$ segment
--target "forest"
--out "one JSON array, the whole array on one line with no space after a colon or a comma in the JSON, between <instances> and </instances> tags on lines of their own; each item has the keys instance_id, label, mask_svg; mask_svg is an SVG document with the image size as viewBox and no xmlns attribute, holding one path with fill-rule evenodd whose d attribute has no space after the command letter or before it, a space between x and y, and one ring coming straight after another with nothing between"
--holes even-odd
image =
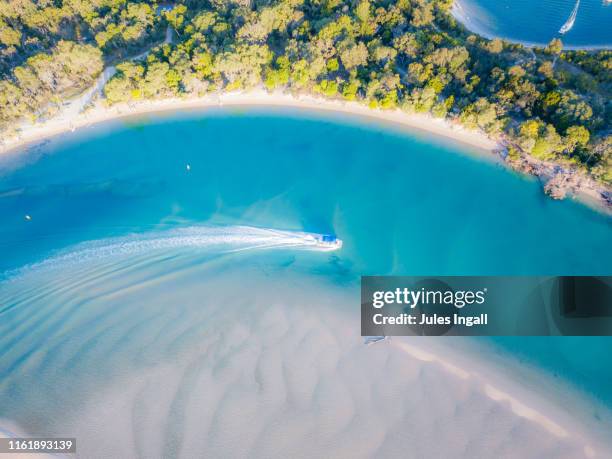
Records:
<instances>
[{"instance_id":1,"label":"forest","mask_svg":"<svg viewBox=\"0 0 612 459\"><path fill-rule=\"evenodd\" d=\"M612 185L612 146L611 127L612 51L565 51L560 39L553 39L547 47L531 49L497 39L489 40L470 33L450 15L451 0L188 0L164 3L130 0L5 0L0 3L0 131L6 135L18 129L20 123L48 119L69 99L90 86L106 65L117 65L117 72L104 89L106 104L129 103L148 98L203 96L210 93L258 87L360 102L377 109L397 109L447 118L505 141L510 159L525 155L579 169L607 186ZM173 43L162 43L167 28L173 28ZM149 48L151 52L142 60L131 59Z\"/></svg>"}]
</instances>

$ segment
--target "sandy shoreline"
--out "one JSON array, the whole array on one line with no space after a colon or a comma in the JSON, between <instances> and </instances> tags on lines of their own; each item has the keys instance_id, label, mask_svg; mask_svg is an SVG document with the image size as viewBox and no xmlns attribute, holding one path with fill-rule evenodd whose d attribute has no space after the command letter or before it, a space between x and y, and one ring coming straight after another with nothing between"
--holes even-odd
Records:
<instances>
[{"instance_id":1,"label":"sandy shoreline","mask_svg":"<svg viewBox=\"0 0 612 459\"><path fill-rule=\"evenodd\" d=\"M460 1L455 0L450 11L454 19L465 27L469 31L482 37L490 40L498 38L510 43L519 44L529 48L545 48L549 43L544 43L532 42L493 34L477 26L469 17ZM564 50L579 51L598 51L610 49L611 45L564 45Z\"/></svg>"},{"instance_id":2,"label":"sandy shoreline","mask_svg":"<svg viewBox=\"0 0 612 459\"><path fill-rule=\"evenodd\" d=\"M521 361L510 353L495 354L492 346L479 344L473 341L455 337L446 337L441 340L434 337L393 337L392 344L418 361L440 366L449 377L453 376L459 380L468 380L479 392L502 406L508 408L518 417L537 425L553 437L559 440L572 438L583 444L584 457L606 457L612 450L612 444L607 434L612 419L610 410L601 406L599 401L579 392L566 381L555 377L544 370L533 365ZM591 413L597 413L597 417L591 417Z\"/></svg>"},{"instance_id":3,"label":"sandy shoreline","mask_svg":"<svg viewBox=\"0 0 612 459\"><path fill-rule=\"evenodd\" d=\"M374 110L360 103L326 99L304 95L298 96L282 93L269 93L263 90L254 90L247 92L232 92L219 95L212 95L199 98L150 100L129 104L120 104L110 107L105 106L102 101L98 101L89 109L75 116L65 117L59 116L44 122L23 126L18 136L6 139L0 147L0 153L5 153L23 148L53 136L91 125L119 118L158 112L226 106L270 106L289 107L345 113L372 118L426 131L458 141L471 146L490 151L502 146L482 133L465 129L446 120L434 118L428 115L408 114L398 110Z\"/></svg>"},{"instance_id":4,"label":"sandy shoreline","mask_svg":"<svg viewBox=\"0 0 612 459\"><path fill-rule=\"evenodd\" d=\"M580 392L568 382L533 364L528 363L509 352L496 353L492 345L484 346L474 341L457 340L451 345L432 338L424 341L422 337L410 343L415 358L437 363L445 368L451 374L455 373L458 378L467 377L474 381L486 395L501 405L509 407L516 415L540 426L558 439L569 438L580 438L584 443L584 457L607 457L612 449L612 443L608 434L612 412L596 398ZM434 358L419 357L418 352L429 353ZM421 350L413 345L422 343ZM460 372L466 372L467 376L462 376Z\"/></svg>"},{"instance_id":5,"label":"sandy shoreline","mask_svg":"<svg viewBox=\"0 0 612 459\"><path fill-rule=\"evenodd\" d=\"M409 114L398 109L392 110L372 109L362 103L328 99L307 95L294 95L281 92L271 93L261 89L244 92L232 92L208 95L203 97L149 100L128 104L119 104L109 107L99 97L84 112L74 114L68 110L46 121L22 125L18 135L4 139L0 145L0 154L12 152L35 145L49 138L96 124L123 118L159 112L178 111L188 109L202 109L229 106L252 106L285 107L350 115L394 124L400 127L419 130L461 143L465 145L490 154L490 159L501 158L506 149L501 140L490 139L484 132L465 129L460 125L446 119L435 118L428 114ZM602 194L604 189L587 177L581 177L572 186L569 194L583 204L608 215L612 214L612 209ZM555 164L538 161L533 158L527 158L520 166L507 164L508 169L514 169L539 178L544 183L562 172Z\"/></svg>"}]
</instances>

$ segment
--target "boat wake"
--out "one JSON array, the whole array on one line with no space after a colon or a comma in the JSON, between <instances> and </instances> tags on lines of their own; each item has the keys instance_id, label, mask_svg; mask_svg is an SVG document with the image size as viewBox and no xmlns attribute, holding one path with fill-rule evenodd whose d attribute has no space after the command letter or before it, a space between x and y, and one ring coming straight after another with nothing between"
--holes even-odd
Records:
<instances>
[{"instance_id":1,"label":"boat wake","mask_svg":"<svg viewBox=\"0 0 612 459\"><path fill-rule=\"evenodd\" d=\"M570 31L574 25L577 15L580 3L580 0L577 0L577 1L569 17L565 23L562 26L559 31L559 34L563 35L564 34Z\"/></svg>"},{"instance_id":2,"label":"boat wake","mask_svg":"<svg viewBox=\"0 0 612 459\"><path fill-rule=\"evenodd\" d=\"M81 243L42 261L0 275L5 279L17 277L22 273L45 268L73 266L85 262L140 254L173 250L187 250L191 253L194 249L216 254L236 252L259 249L284 249L330 251L339 249L342 245L342 241L331 235L240 226L221 227L209 226L193 226L169 230L134 234L123 237L117 237Z\"/></svg>"}]
</instances>

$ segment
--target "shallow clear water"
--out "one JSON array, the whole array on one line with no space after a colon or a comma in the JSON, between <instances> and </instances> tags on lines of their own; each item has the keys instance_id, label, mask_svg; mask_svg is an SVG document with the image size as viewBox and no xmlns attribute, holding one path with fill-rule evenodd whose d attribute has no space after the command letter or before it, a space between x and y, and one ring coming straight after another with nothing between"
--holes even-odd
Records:
<instances>
[{"instance_id":1,"label":"shallow clear water","mask_svg":"<svg viewBox=\"0 0 612 459\"><path fill-rule=\"evenodd\" d=\"M353 118L343 125L338 119L309 116L303 119L289 113L263 115L250 112L221 111L195 117L140 119L87 132L77 141L55 142L26 157L3 159L0 201L3 223L0 233L4 255L0 260L0 269L6 270L39 260L52 251L78 242L142 231L192 224L248 225L257 227L336 234L346 242L338 258L355 274L429 273L444 274L608 274L610 266L610 220L578 204L546 199L537 183L510 173L499 164L455 154L463 148L422 136L412 136Z\"/></svg>"},{"instance_id":2,"label":"shallow clear water","mask_svg":"<svg viewBox=\"0 0 612 459\"><path fill-rule=\"evenodd\" d=\"M498 37L528 44L546 44L554 38L559 37L558 31L568 19L575 5L576 0L457 0L455 9L461 19L470 29L487 37ZM607 4L601 0L581 0L576 19L573 28L561 37L564 44L570 47L589 47L608 48L612 46L612 4Z\"/></svg>"},{"instance_id":3,"label":"shallow clear water","mask_svg":"<svg viewBox=\"0 0 612 459\"><path fill-rule=\"evenodd\" d=\"M576 203L545 199L537 182L520 177L473 151L420 133L408 133L362 119L283 110L225 109L171 116L157 115L99 126L55 140L30 152L0 159L1 271L0 295L0 415L44 433L53 433L59 416L72 417L91 396L107 390L123 378L160 365L186 361L195 366L200 352L222 352L209 342L212 335L242 342L242 327L227 333L211 329L211 317L224 317L223 308L250 311L261 330L255 339L265 341L269 330L260 315L268 303L336 308L354 319L358 316L359 276L363 274L463 275L578 274L607 275L612 271L612 220ZM499 339L501 347L554 373L601 400L612 402L612 358L604 352L611 339L552 339ZM341 251L328 253L314 250L298 238L301 232L332 233L345 240ZM181 426L187 413L179 407L173 412ZM360 343L356 327L350 340ZM321 334L314 326L308 333Z\"/></svg>"}]
</instances>

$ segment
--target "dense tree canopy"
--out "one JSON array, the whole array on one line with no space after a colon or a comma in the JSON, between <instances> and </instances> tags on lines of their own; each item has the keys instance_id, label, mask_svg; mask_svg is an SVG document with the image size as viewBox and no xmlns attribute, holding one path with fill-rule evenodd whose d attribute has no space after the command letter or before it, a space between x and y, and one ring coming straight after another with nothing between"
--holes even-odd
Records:
<instances>
[{"instance_id":1,"label":"dense tree canopy","mask_svg":"<svg viewBox=\"0 0 612 459\"><path fill-rule=\"evenodd\" d=\"M163 30L163 18L156 14L157 3L116 0L2 0L0 5L0 129L10 128L19 118L33 119L53 114L64 100L77 94L90 86L103 68L105 60L110 62L150 44L151 40L158 39Z\"/></svg>"}]
</instances>

